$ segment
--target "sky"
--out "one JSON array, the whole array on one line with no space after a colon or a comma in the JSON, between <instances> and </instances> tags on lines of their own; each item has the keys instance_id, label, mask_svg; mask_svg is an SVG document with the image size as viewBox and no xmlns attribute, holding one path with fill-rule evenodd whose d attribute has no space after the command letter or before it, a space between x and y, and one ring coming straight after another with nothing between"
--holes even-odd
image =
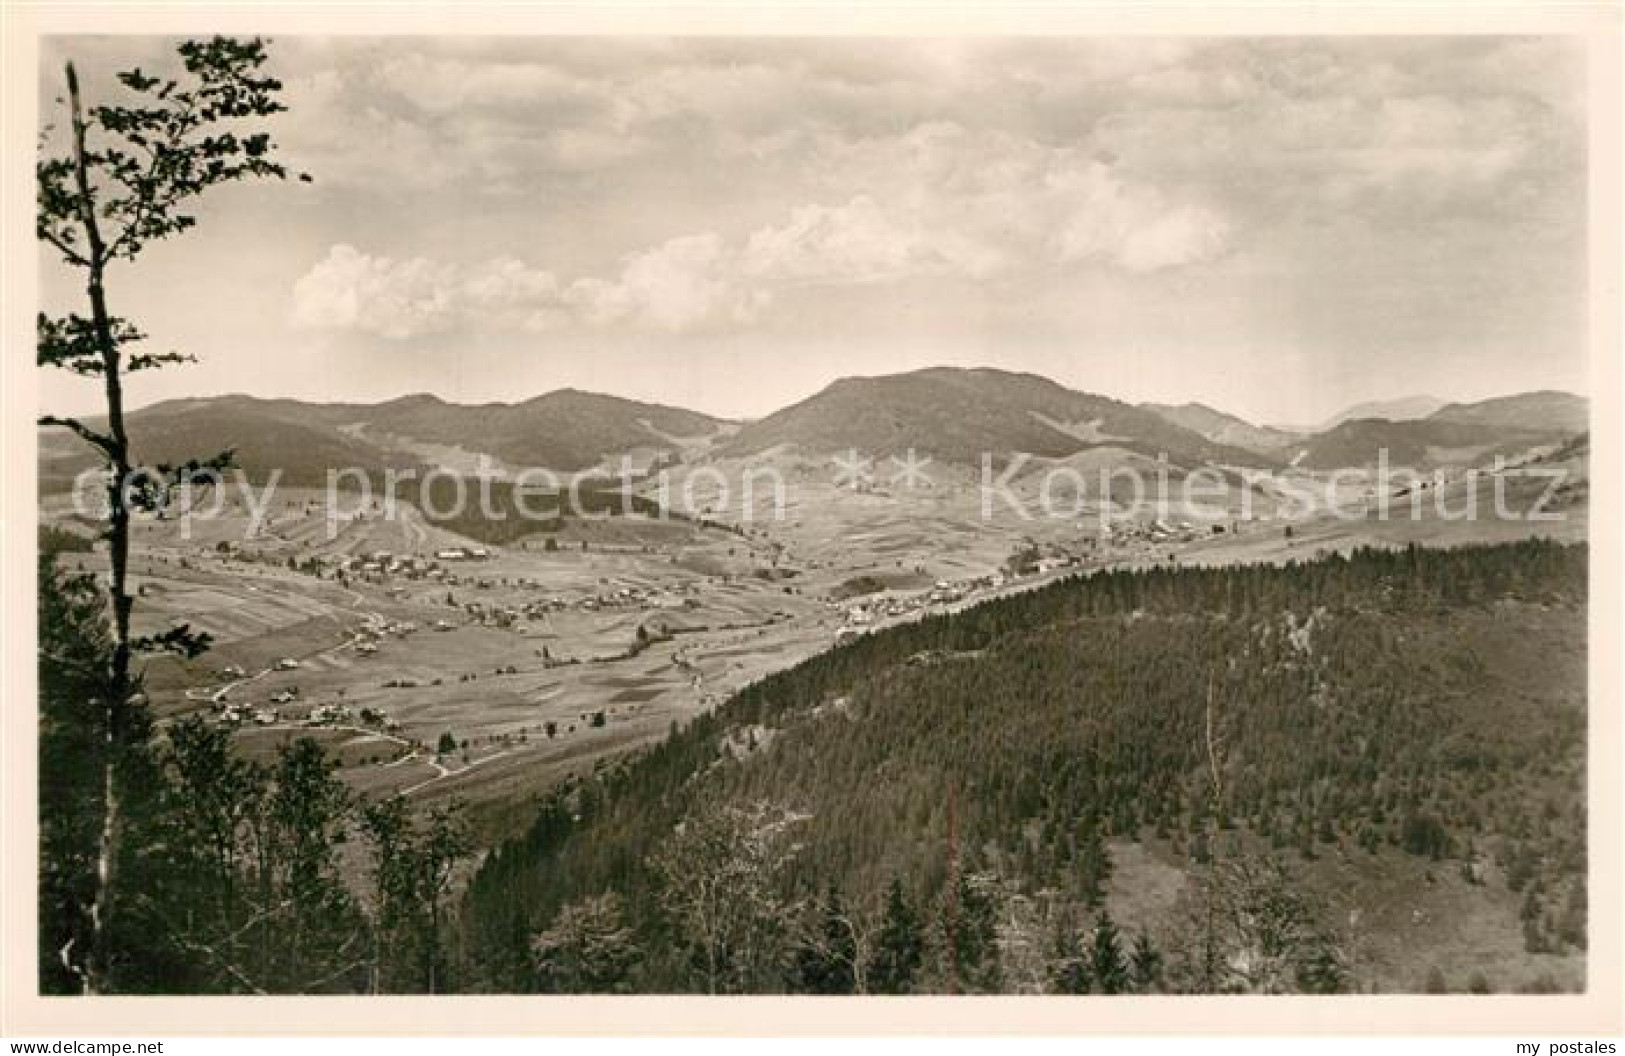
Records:
<instances>
[{"instance_id":1,"label":"sky","mask_svg":"<svg viewBox=\"0 0 1625 1056\"><path fill-rule=\"evenodd\" d=\"M784 39L280 37L268 44L289 110L269 122L283 160L313 179L225 186L201 201L198 227L111 271L109 301L152 335L152 349L195 353L199 364L132 377L130 403L223 392L367 402L425 390L458 402L517 401L565 386L673 404L728 417L760 417L841 378L948 364L1037 372L1072 387L1131 401L1201 402L1262 422L1313 423L1357 402L1420 393L1461 400L1541 388L1586 392L1585 52L1564 38ZM92 102L119 99L114 70L169 71L175 42L139 37L56 37L43 42L39 84L48 122L70 56ZM48 310L83 309L82 276L41 251L42 297ZM98 406L95 384L44 371L42 401L79 414Z\"/></svg>"}]
</instances>

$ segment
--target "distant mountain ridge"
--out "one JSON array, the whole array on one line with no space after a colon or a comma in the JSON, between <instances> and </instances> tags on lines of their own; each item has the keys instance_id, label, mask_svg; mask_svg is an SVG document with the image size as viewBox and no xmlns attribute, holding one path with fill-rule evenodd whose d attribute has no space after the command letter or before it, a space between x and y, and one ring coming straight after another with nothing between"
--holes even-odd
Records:
<instances>
[{"instance_id":1,"label":"distant mountain ridge","mask_svg":"<svg viewBox=\"0 0 1625 1056\"><path fill-rule=\"evenodd\" d=\"M1497 456L1516 457L1541 444L1560 442L1586 430L1589 424L1589 401L1576 395L1548 390L1466 403L1447 404L1425 418L1399 421L1375 418L1349 419L1309 439L1302 448L1301 466L1308 469L1330 469L1374 464L1385 450L1389 464L1419 467L1458 464L1485 464Z\"/></svg>"},{"instance_id":2,"label":"distant mountain ridge","mask_svg":"<svg viewBox=\"0 0 1625 1056\"><path fill-rule=\"evenodd\" d=\"M1359 403L1320 423L1315 432L1324 432L1335 428L1345 422L1364 419L1383 419L1393 421L1406 421L1428 418L1446 405L1447 401L1431 395L1413 395Z\"/></svg>"},{"instance_id":3,"label":"distant mountain ridge","mask_svg":"<svg viewBox=\"0 0 1625 1056\"><path fill-rule=\"evenodd\" d=\"M1274 423L1269 427L1306 436L1328 431L1347 421L1367 419L1380 419L1394 421L1407 421L1425 418L1447 405L1448 401L1429 395L1413 395L1363 402L1347 407L1336 414L1317 423Z\"/></svg>"},{"instance_id":4,"label":"distant mountain ridge","mask_svg":"<svg viewBox=\"0 0 1625 1056\"><path fill-rule=\"evenodd\" d=\"M1272 427L1256 425L1235 415L1220 411L1199 402L1190 402L1180 405L1153 403L1141 403L1140 407L1158 415L1172 423L1194 431L1215 442L1242 448L1261 454L1275 454L1285 447L1302 438L1302 434Z\"/></svg>"},{"instance_id":5,"label":"distant mountain ridge","mask_svg":"<svg viewBox=\"0 0 1625 1056\"><path fill-rule=\"evenodd\" d=\"M1307 469L1324 470L1374 465L1384 450L1390 465L1420 467L1484 463L1499 455L1514 457L1542 444L1584 433L1589 425L1589 400L1571 393L1544 390L1470 402L1449 403L1430 396L1406 397L1357 405L1334 417L1321 429L1295 433L1277 427L1259 426L1199 403L1181 405L1151 404L1140 405L1211 439L1272 454Z\"/></svg>"},{"instance_id":6,"label":"distant mountain ridge","mask_svg":"<svg viewBox=\"0 0 1625 1056\"><path fill-rule=\"evenodd\" d=\"M541 466L567 472L589 469L612 456L639 448L674 450L675 439L700 439L713 435L726 423L698 412L565 388L515 404L458 405L427 394L405 397L372 407L361 420L369 431L397 434L421 441L466 447L520 466Z\"/></svg>"},{"instance_id":7,"label":"distant mountain ridge","mask_svg":"<svg viewBox=\"0 0 1625 1056\"><path fill-rule=\"evenodd\" d=\"M1190 465L1212 462L1267 466L1272 460L1253 451L1216 442L1147 410L1103 396L1074 391L1042 376L991 369L937 367L887 376L842 378L815 395L745 426L719 446L719 454L748 457L782 445L820 454L852 449L870 454L915 451L942 461L976 465L985 453L1001 458L1019 451L1036 456L1063 457L1091 447L1112 445Z\"/></svg>"},{"instance_id":8,"label":"distant mountain ridge","mask_svg":"<svg viewBox=\"0 0 1625 1056\"><path fill-rule=\"evenodd\" d=\"M175 462L234 448L238 464L251 480L268 480L274 470L289 484L322 484L330 471L356 468L375 473L388 468L406 469L426 462L401 441L461 447L522 467L538 466L564 473L583 472L631 451L674 452L681 441L709 437L729 423L683 409L564 389L515 404L461 405L425 393L373 404L320 404L291 399L233 395L164 401L132 412L127 420L135 455L146 463ZM73 437L48 431L42 441L42 486L59 483L94 464L94 459Z\"/></svg>"},{"instance_id":9,"label":"distant mountain ridge","mask_svg":"<svg viewBox=\"0 0 1625 1056\"><path fill-rule=\"evenodd\" d=\"M1398 422L1431 419L1533 429L1561 428L1577 432L1588 427L1589 403L1584 397L1557 390L1539 390L1474 401L1451 402L1432 395L1405 396L1356 404L1314 426L1275 426L1267 428L1307 435L1326 433L1349 421L1376 419Z\"/></svg>"},{"instance_id":10,"label":"distant mountain ridge","mask_svg":"<svg viewBox=\"0 0 1625 1056\"><path fill-rule=\"evenodd\" d=\"M374 473L393 468L405 470L417 464L417 460L362 438L346 435L339 427L359 411L358 405L319 405L284 399L264 399L235 395L166 401L131 412L126 421L134 456L144 464L176 463L233 449L237 466L253 481L266 481L276 474L281 482L292 485L321 485L330 471L354 467ZM98 461L77 439L59 431L47 431L41 441L41 487L63 484ZM92 428L105 428L104 421L90 420Z\"/></svg>"},{"instance_id":11,"label":"distant mountain ridge","mask_svg":"<svg viewBox=\"0 0 1625 1056\"><path fill-rule=\"evenodd\" d=\"M1205 463L1265 467L1295 463L1308 470L1372 465L1383 448L1394 465L1428 466L1479 463L1569 439L1589 427L1589 402L1573 393L1542 391L1443 406L1417 419L1355 418L1305 437L1259 425L1203 404L1131 404L1074 390L1041 376L992 369L940 367L887 376L842 378L814 395L751 423L738 424L686 409L564 388L519 403L455 404L425 393L373 404L317 402L233 395L168 400L131 412L128 423L137 456L145 462L176 462L232 447L249 478L262 481L278 470L285 484L323 484L329 471L356 467L372 473L434 461L422 444L487 454L514 467L539 466L567 474L615 464L618 457L632 452L749 458L782 446L821 455L854 449L869 456L915 452L941 461L978 465L984 452L1000 459L1018 452L1054 459L1111 447L1189 467ZM96 463L92 455L65 432L41 433L41 483L49 490Z\"/></svg>"},{"instance_id":12,"label":"distant mountain ridge","mask_svg":"<svg viewBox=\"0 0 1625 1056\"><path fill-rule=\"evenodd\" d=\"M1552 389L1488 399L1472 403L1449 403L1430 416L1429 420L1535 431L1579 432L1588 429L1590 413L1589 400L1573 394Z\"/></svg>"}]
</instances>

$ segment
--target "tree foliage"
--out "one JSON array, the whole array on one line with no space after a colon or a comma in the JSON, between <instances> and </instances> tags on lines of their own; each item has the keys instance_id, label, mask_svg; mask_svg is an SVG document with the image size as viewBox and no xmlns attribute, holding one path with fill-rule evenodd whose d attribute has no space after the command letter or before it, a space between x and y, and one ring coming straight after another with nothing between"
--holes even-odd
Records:
<instances>
[{"instance_id":1,"label":"tree foliage","mask_svg":"<svg viewBox=\"0 0 1625 1056\"><path fill-rule=\"evenodd\" d=\"M99 829L88 894L77 885L65 886L90 900L77 914L91 922L85 941L67 948L68 967L87 992L107 989L115 972L112 954L113 929L126 900L120 898L121 839L125 818L115 733L139 722L132 654L159 651L195 656L209 646L208 636L181 625L157 636L132 637L133 596L126 589L131 511L164 509L179 488L217 477L232 458L229 451L144 467L132 451L124 420L124 379L127 374L190 361L183 353L136 351L147 334L111 308L106 278L112 264L135 260L149 245L195 226L194 202L210 188L244 179L286 176L261 121L282 110L279 81L261 72L267 56L262 41L217 37L178 45L179 70L172 76L151 76L137 69L120 73L107 101L86 105L74 64L63 67L65 95L55 101L67 125L43 127L36 164L36 235L65 265L84 272L87 312L37 316L36 364L102 380L105 403L105 424L45 414L41 426L65 428L85 442L106 465L106 544L110 568L106 589L111 618L104 687L97 697L104 713L90 728L102 731L104 747L88 759L100 768L100 791L84 807Z\"/></svg>"},{"instance_id":2,"label":"tree foliage","mask_svg":"<svg viewBox=\"0 0 1625 1056\"><path fill-rule=\"evenodd\" d=\"M616 891L645 958L640 977L655 990L710 990L704 959L662 957L658 950L707 948L689 893L700 877L720 878L706 896L715 907L767 904L805 908L791 957L816 969L723 974L717 988L822 987L815 935L833 884L844 915L875 922L863 961L868 992L1014 991L1321 992L1354 986L1338 927L1293 864L1331 853L1503 860L1509 885L1538 886L1532 925L1542 942L1584 942L1584 668L1553 669L1552 652L1584 641L1585 548L1536 541L1448 550L1371 550L1284 565L1098 573L862 637L757 683L637 758L560 789L530 832L495 850L473 879L464 915L483 987L523 991L524 938L546 929L563 907L590 895ZM795 845L763 885L730 878L725 869L657 866L680 830L692 842L732 811L769 801L796 804ZM1094 955L1105 929L1066 922L1096 920L1118 882L1111 847L1139 840L1180 861L1190 886L1179 914L1110 941L1112 970L1103 984ZM774 730L770 748L739 758L726 747L759 727ZM948 861L948 786L958 787L958 867ZM782 952L784 927L773 923L755 941ZM1555 677L1520 679L1531 668Z\"/></svg>"},{"instance_id":3,"label":"tree foliage","mask_svg":"<svg viewBox=\"0 0 1625 1056\"><path fill-rule=\"evenodd\" d=\"M540 990L550 993L605 994L630 992L633 971L643 957L626 922L621 896L611 892L580 900L563 908L550 927L533 938L531 945Z\"/></svg>"}]
</instances>

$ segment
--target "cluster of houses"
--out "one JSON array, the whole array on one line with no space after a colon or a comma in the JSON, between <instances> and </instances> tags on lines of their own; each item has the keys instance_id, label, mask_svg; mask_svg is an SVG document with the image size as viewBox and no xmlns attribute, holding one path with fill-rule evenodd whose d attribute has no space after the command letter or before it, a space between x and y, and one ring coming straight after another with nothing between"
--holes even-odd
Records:
<instances>
[{"instance_id":1,"label":"cluster of houses","mask_svg":"<svg viewBox=\"0 0 1625 1056\"><path fill-rule=\"evenodd\" d=\"M487 604L479 601L469 601L462 605L463 610L475 624L503 628L513 627L520 619L530 615L530 606L523 606ZM436 620L436 629L450 629L449 621ZM443 623L448 625L442 628Z\"/></svg>"},{"instance_id":2,"label":"cluster of houses","mask_svg":"<svg viewBox=\"0 0 1625 1056\"><path fill-rule=\"evenodd\" d=\"M908 616L934 606L955 603L980 591L995 590L1028 577L1080 566L1099 546L1094 538L1086 537L1075 547L1053 544L1043 547L1029 542L1014 554L1003 569L986 575L955 580L938 580L930 590L912 593L871 595L854 601L830 603L842 611L843 622L836 632L837 641L866 632L880 621ZM1133 540L1156 541L1197 538L1202 532L1188 524L1169 526L1160 521L1149 525L1126 525L1109 530L1106 542L1121 546Z\"/></svg>"},{"instance_id":3,"label":"cluster of houses","mask_svg":"<svg viewBox=\"0 0 1625 1056\"><path fill-rule=\"evenodd\" d=\"M400 577L413 580L430 580L456 583L459 577L443 566L443 562L485 561L491 557L490 551L485 548L472 546L439 549L431 556L411 554L397 554L383 549L349 556L333 555L324 558L324 563L338 573L378 582L387 577Z\"/></svg>"},{"instance_id":4,"label":"cluster of houses","mask_svg":"<svg viewBox=\"0 0 1625 1056\"><path fill-rule=\"evenodd\" d=\"M455 547L439 549L435 553L435 558L444 561L486 560L490 558L490 552L484 547Z\"/></svg>"},{"instance_id":5,"label":"cluster of houses","mask_svg":"<svg viewBox=\"0 0 1625 1056\"><path fill-rule=\"evenodd\" d=\"M215 699L212 705L217 721L226 725L236 726L248 723L263 726L269 726L281 720L282 715L280 707L297 703L300 691L296 685L289 685L275 693L269 699L268 704L276 707L258 705L253 703L232 701L222 696ZM283 671L295 669L300 665L291 658L284 658L273 665L274 669ZM242 667L234 665L223 669L222 673L234 678L245 677Z\"/></svg>"},{"instance_id":6,"label":"cluster of houses","mask_svg":"<svg viewBox=\"0 0 1625 1056\"><path fill-rule=\"evenodd\" d=\"M659 589L640 586L626 586L604 590L565 604L560 607L573 607L582 611L594 611L624 609L658 609L671 610L685 608L697 608L699 603L696 597L698 590L693 584L681 584Z\"/></svg>"},{"instance_id":7,"label":"cluster of houses","mask_svg":"<svg viewBox=\"0 0 1625 1056\"><path fill-rule=\"evenodd\" d=\"M475 623L486 626L511 627L522 620L540 620L551 614L572 611L587 613L631 609L670 610L699 607L696 588L690 585L677 585L664 589L636 586L608 587L595 593L573 598L552 596L514 604L495 604L476 600L464 602L461 606L464 613Z\"/></svg>"},{"instance_id":8,"label":"cluster of houses","mask_svg":"<svg viewBox=\"0 0 1625 1056\"><path fill-rule=\"evenodd\" d=\"M358 718L353 709L339 702L315 704L300 718L299 689L295 686L281 690L270 698L268 706L224 700L217 701L214 706L217 722L232 726L249 725L269 726L282 722L301 722L308 727L327 727L354 723ZM358 721L367 726L393 732L400 730L400 723L379 709L361 708Z\"/></svg>"},{"instance_id":9,"label":"cluster of houses","mask_svg":"<svg viewBox=\"0 0 1625 1056\"><path fill-rule=\"evenodd\" d=\"M1217 523L1201 526L1194 525L1188 521L1169 522L1159 518L1146 522L1127 522L1109 525L1103 534L1108 544L1115 546L1131 545L1137 542L1147 542L1156 545L1179 542L1191 542L1208 536L1226 534L1226 526Z\"/></svg>"},{"instance_id":10,"label":"cluster of houses","mask_svg":"<svg viewBox=\"0 0 1625 1056\"><path fill-rule=\"evenodd\" d=\"M308 726L330 726L342 724L351 721L352 715L351 709L345 705L337 703L318 704L310 710L305 721Z\"/></svg>"},{"instance_id":11,"label":"cluster of houses","mask_svg":"<svg viewBox=\"0 0 1625 1056\"><path fill-rule=\"evenodd\" d=\"M379 618L370 622L357 633L355 648L358 655L369 656L377 653L380 642L387 636L404 638L418 630L418 623L411 621L390 621Z\"/></svg>"},{"instance_id":12,"label":"cluster of houses","mask_svg":"<svg viewBox=\"0 0 1625 1056\"><path fill-rule=\"evenodd\" d=\"M995 573L991 575L959 580L937 580L931 589L910 594L886 594L838 605L843 611L844 622L835 635L838 641L866 631L879 620L904 617L936 605L953 604L978 591L1002 586L1006 580L1004 573Z\"/></svg>"},{"instance_id":13,"label":"cluster of houses","mask_svg":"<svg viewBox=\"0 0 1625 1056\"><path fill-rule=\"evenodd\" d=\"M264 726L269 726L279 721L281 715L277 709L256 706L251 704L221 700L215 702L214 707L216 720L224 725L237 726L249 723Z\"/></svg>"}]
</instances>

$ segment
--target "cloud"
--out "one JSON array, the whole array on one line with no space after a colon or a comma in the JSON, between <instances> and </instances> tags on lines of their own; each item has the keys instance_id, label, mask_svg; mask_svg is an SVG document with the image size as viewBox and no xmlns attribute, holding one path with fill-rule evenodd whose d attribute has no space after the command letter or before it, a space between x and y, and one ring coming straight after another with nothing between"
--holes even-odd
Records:
<instances>
[{"instance_id":1,"label":"cloud","mask_svg":"<svg viewBox=\"0 0 1625 1056\"><path fill-rule=\"evenodd\" d=\"M1559 42L1516 41L1471 43L1370 42L1236 45L1220 53L1224 61L1188 71L1199 82L1233 82L1221 108L1153 95L1103 114L1095 123L1092 139L1130 177L1205 187L1231 211L1276 224L1292 219L1319 222L1330 213L1386 227L1440 226L1466 217L1500 226L1530 219L1532 205L1575 197L1584 159L1585 128L1567 72L1574 65Z\"/></svg>"},{"instance_id":2,"label":"cloud","mask_svg":"<svg viewBox=\"0 0 1625 1056\"><path fill-rule=\"evenodd\" d=\"M552 271L510 256L470 265L373 256L336 244L294 287L293 322L306 329L347 330L398 340L446 333L460 327L482 330L547 330L572 327L626 327L674 333L754 323L789 289L864 286L927 277L981 280L1027 271L1051 271L1085 263L1139 275L1213 260L1228 250L1232 227L1207 206L1172 199L1153 188L1126 184L1102 163L1016 141L988 143L982 165L972 166L958 148L963 129L918 129L902 150L883 162L874 182L892 194L886 203L863 193L833 204L809 203L792 207L786 217L731 239L715 232L680 235L625 255L608 271L561 280Z\"/></svg>"},{"instance_id":3,"label":"cloud","mask_svg":"<svg viewBox=\"0 0 1625 1056\"><path fill-rule=\"evenodd\" d=\"M974 240L952 229L929 229L922 225L918 216L894 216L868 196L860 195L839 206L805 205L795 208L785 224L759 228L748 237L740 261L745 275L792 283L865 284L929 274L981 273L991 269L990 253L975 244Z\"/></svg>"},{"instance_id":4,"label":"cloud","mask_svg":"<svg viewBox=\"0 0 1625 1056\"><path fill-rule=\"evenodd\" d=\"M291 80L294 159L341 195L411 197L419 191L489 202L491 214L515 218L492 249L520 254L475 265L434 262L466 251L456 233L426 225L424 258L384 259L337 247L299 283L295 315L301 324L407 338L466 326L515 329L617 328L680 332L763 323L798 290L876 286L914 280L1064 284L1097 272L1127 283L1168 270L1205 267L1243 249L1338 227L1348 237L1439 240L1455 225L1568 232L1583 204L1584 117L1565 45L1536 39L1449 41L1308 38L1288 40L864 41L557 41L548 44L339 43ZM557 252L536 260L538 243Z\"/></svg>"},{"instance_id":5,"label":"cloud","mask_svg":"<svg viewBox=\"0 0 1625 1056\"><path fill-rule=\"evenodd\" d=\"M614 105L602 85L543 62L470 61L407 51L384 60L376 69L374 79L379 88L402 99L421 112L438 116L496 112L524 113L551 121L583 122L601 119Z\"/></svg>"},{"instance_id":6,"label":"cloud","mask_svg":"<svg viewBox=\"0 0 1625 1056\"><path fill-rule=\"evenodd\" d=\"M675 332L693 329L721 320L747 321L765 300L765 293L748 289L739 280L736 256L714 234L681 237L627 258L618 272L607 278L586 276L564 285L550 272L506 256L471 264L369 255L343 243L334 247L295 283L292 293L292 323L300 329L359 333L401 342L464 331L537 332L572 326L628 325Z\"/></svg>"},{"instance_id":7,"label":"cloud","mask_svg":"<svg viewBox=\"0 0 1625 1056\"><path fill-rule=\"evenodd\" d=\"M1128 233L1117 251L1117 257L1128 270L1138 273L1158 271L1212 259L1222 253L1229 236L1229 227L1222 218L1202 208L1186 206L1161 214L1144 226Z\"/></svg>"},{"instance_id":8,"label":"cloud","mask_svg":"<svg viewBox=\"0 0 1625 1056\"><path fill-rule=\"evenodd\" d=\"M1056 193L1056 215L1060 220L1055 244L1062 262L1104 262L1138 275L1210 261L1225 253L1232 235L1230 223L1214 210L1198 204L1173 202L1157 190L1127 185L1099 163L1066 175Z\"/></svg>"},{"instance_id":9,"label":"cloud","mask_svg":"<svg viewBox=\"0 0 1625 1056\"><path fill-rule=\"evenodd\" d=\"M1141 273L1214 261L1261 227L1321 223L1326 216L1420 236L1460 221L1529 227L1578 224L1584 166L1584 66L1570 44L1542 38L1425 39L1421 38L1168 39L1021 41L704 40L344 41L298 51L284 121L289 160L318 176L313 195L410 198L435 194L482 199L495 209L552 208L642 214L642 224L616 218L620 238L592 247L591 255L651 253L669 239L716 230L750 275L774 274L751 254L783 255L781 282L880 281L875 276L932 273L990 276L1047 260ZM577 294L588 305L638 301L600 266ZM712 288L702 301L719 318L757 311ZM602 311L626 321L694 318L690 310ZM741 246L740 214L765 231L756 252ZM1102 163L1122 192L1101 193L1085 174ZM728 195L718 195L714 172L727 172Z\"/></svg>"},{"instance_id":10,"label":"cloud","mask_svg":"<svg viewBox=\"0 0 1625 1056\"><path fill-rule=\"evenodd\" d=\"M1210 198L1188 190L1165 190L1148 181L1130 177L1083 146L1049 144L1016 134L979 132L951 122L931 122L898 137L881 137L828 147L821 181L832 190L855 185L873 189L836 215L814 214L824 229L839 233L844 225L864 230L877 227L873 203L882 201L889 237L883 242L826 235L817 241L824 260L845 244L890 249L894 259L881 262L912 273L951 273L981 280L1000 274L1086 263L1138 274L1214 261L1228 251L1238 235L1237 227Z\"/></svg>"},{"instance_id":11,"label":"cloud","mask_svg":"<svg viewBox=\"0 0 1625 1056\"><path fill-rule=\"evenodd\" d=\"M287 83L288 113L278 121L278 138L288 159L296 167L316 175L319 194L332 189L357 189L374 196L437 189L466 176L466 158L446 150L443 136L433 127L381 104L376 94L357 86L357 76L351 71L320 70Z\"/></svg>"},{"instance_id":12,"label":"cloud","mask_svg":"<svg viewBox=\"0 0 1625 1056\"><path fill-rule=\"evenodd\" d=\"M399 260L369 256L343 244L332 247L327 256L296 282L293 292L293 322L303 328L362 332L393 339L402 339L446 331L454 323L453 268L422 258Z\"/></svg>"},{"instance_id":13,"label":"cloud","mask_svg":"<svg viewBox=\"0 0 1625 1056\"><path fill-rule=\"evenodd\" d=\"M569 289L567 299L586 322L597 324L631 322L669 331L691 330L718 321L746 322L753 318L768 296L764 290L752 290L739 280L736 255L714 233L674 238L661 245L627 258L618 277L608 280L593 278L578 280Z\"/></svg>"},{"instance_id":14,"label":"cloud","mask_svg":"<svg viewBox=\"0 0 1625 1056\"><path fill-rule=\"evenodd\" d=\"M514 258L497 258L469 268L419 257L400 259L365 254L346 244L336 245L295 283L292 293L292 323L302 329L360 333L400 341L445 334L467 327L532 328L549 324L561 303L558 283L550 273L530 268Z\"/></svg>"}]
</instances>

